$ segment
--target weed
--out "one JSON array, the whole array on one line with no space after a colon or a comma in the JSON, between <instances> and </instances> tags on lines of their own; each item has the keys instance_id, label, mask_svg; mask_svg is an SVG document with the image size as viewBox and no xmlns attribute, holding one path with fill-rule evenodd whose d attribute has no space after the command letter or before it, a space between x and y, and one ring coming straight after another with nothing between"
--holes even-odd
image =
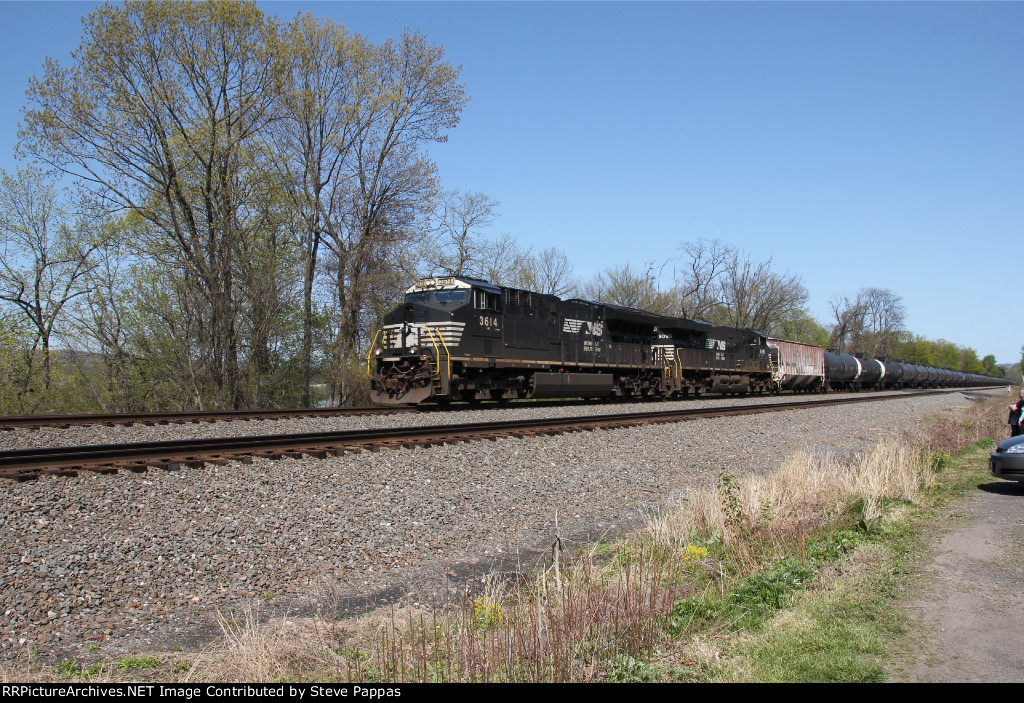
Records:
<instances>
[{"instance_id":1,"label":"weed","mask_svg":"<svg viewBox=\"0 0 1024 703\"><path fill-rule=\"evenodd\" d=\"M156 668L160 662L156 657L148 656L146 657L124 657L118 660L118 667L122 670L140 670Z\"/></svg>"},{"instance_id":2,"label":"weed","mask_svg":"<svg viewBox=\"0 0 1024 703\"><path fill-rule=\"evenodd\" d=\"M803 590L809 581L814 578L815 572L812 567L791 557L785 557L770 568L751 574L732 590L729 600L731 606L743 612L740 620L749 625L754 625L775 611L788 606L792 603L794 593Z\"/></svg>"},{"instance_id":3,"label":"weed","mask_svg":"<svg viewBox=\"0 0 1024 703\"><path fill-rule=\"evenodd\" d=\"M636 659L629 655L622 655L615 659L610 668L608 675L608 680L613 683L649 683L660 680L663 676L660 668L646 661Z\"/></svg>"},{"instance_id":4,"label":"weed","mask_svg":"<svg viewBox=\"0 0 1024 703\"><path fill-rule=\"evenodd\" d=\"M939 451L931 454L928 458L928 463L934 472L939 473L952 465L952 460L949 454L944 451Z\"/></svg>"},{"instance_id":5,"label":"weed","mask_svg":"<svg viewBox=\"0 0 1024 703\"><path fill-rule=\"evenodd\" d=\"M807 547L807 557L810 562L817 564L824 564L838 559L854 549L865 540L859 533L848 530L836 530L823 538L812 541Z\"/></svg>"},{"instance_id":6,"label":"weed","mask_svg":"<svg viewBox=\"0 0 1024 703\"><path fill-rule=\"evenodd\" d=\"M58 675L67 678L74 677L78 677L80 672L80 668L77 661L73 660L63 660L54 666L54 672Z\"/></svg>"},{"instance_id":7,"label":"weed","mask_svg":"<svg viewBox=\"0 0 1024 703\"><path fill-rule=\"evenodd\" d=\"M725 517L725 525L740 533L742 532L746 521L739 495L739 481L733 474L719 474L718 491L721 502L721 507Z\"/></svg>"},{"instance_id":8,"label":"weed","mask_svg":"<svg viewBox=\"0 0 1024 703\"><path fill-rule=\"evenodd\" d=\"M473 612L472 619L474 628L478 630L492 630L501 627L505 622L505 614L501 607L488 596L480 596L473 600Z\"/></svg>"},{"instance_id":9,"label":"weed","mask_svg":"<svg viewBox=\"0 0 1024 703\"><path fill-rule=\"evenodd\" d=\"M104 665L101 661L87 667L80 666L76 660L63 660L54 666L54 673L65 678L79 678L87 681L102 673L104 669Z\"/></svg>"},{"instance_id":10,"label":"weed","mask_svg":"<svg viewBox=\"0 0 1024 703\"><path fill-rule=\"evenodd\" d=\"M717 600L706 593L681 599L674 604L667 617L667 630L674 635L678 635L686 631L692 630L707 622L714 620L717 612Z\"/></svg>"},{"instance_id":11,"label":"weed","mask_svg":"<svg viewBox=\"0 0 1024 703\"><path fill-rule=\"evenodd\" d=\"M705 559L708 555L708 551L706 547L701 547L690 544L685 547L680 549L682 563L685 565Z\"/></svg>"}]
</instances>

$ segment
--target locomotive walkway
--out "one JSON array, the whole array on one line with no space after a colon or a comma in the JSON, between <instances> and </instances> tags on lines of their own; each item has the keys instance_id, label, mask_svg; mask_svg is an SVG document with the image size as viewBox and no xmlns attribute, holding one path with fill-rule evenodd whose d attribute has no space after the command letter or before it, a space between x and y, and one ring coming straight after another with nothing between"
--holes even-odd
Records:
<instances>
[{"instance_id":1,"label":"locomotive walkway","mask_svg":"<svg viewBox=\"0 0 1024 703\"><path fill-rule=\"evenodd\" d=\"M114 473L121 470L143 472L151 468L170 470L214 464L223 465L231 461L251 462L253 457L276 459L301 458L305 455L318 457L393 447L429 446L503 437L522 437L683 421L696 419L794 410L841 404L875 402L929 394L959 392L951 390L913 392L854 398L830 398L777 403L565 418L550 418L419 427L375 429L117 444L15 450L0 452L0 478L20 481L33 480L42 475L76 476L79 472Z\"/></svg>"}]
</instances>

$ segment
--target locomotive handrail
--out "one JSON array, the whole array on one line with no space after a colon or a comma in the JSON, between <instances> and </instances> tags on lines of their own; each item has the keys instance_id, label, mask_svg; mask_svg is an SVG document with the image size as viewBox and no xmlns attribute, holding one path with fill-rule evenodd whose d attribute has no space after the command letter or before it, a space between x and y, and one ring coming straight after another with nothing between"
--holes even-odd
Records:
<instances>
[{"instance_id":1,"label":"locomotive handrail","mask_svg":"<svg viewBox=\"0 0 1024 703\"><path fill-rule=\"evenodd\" d=\"M384 328L380 328L375 335L371 344L368 351L366 364L367 376L371 378L373 377L370 366L371 360L372 355L375 348L377 339L380 335Z\"/></svg>"},{"instance_id":2,"label":"locomotive handrail","mask_svg":"<svg viewBox=\"0 0 1024 703\"><path fill-rule=\"evenodd\" d=\"M435 334L440 339L441 345L445 352L447 365L446 369L448 382L450 387L451 371L451 357L441 330L432 328L428 325L424 325L420 330L426 330L431 344L434 348L436 361L435 372L436 377L440 380L440 351L435 340ZM449 395L449 393L439 393L436 395Z\"/></svg>"}]
</instances>

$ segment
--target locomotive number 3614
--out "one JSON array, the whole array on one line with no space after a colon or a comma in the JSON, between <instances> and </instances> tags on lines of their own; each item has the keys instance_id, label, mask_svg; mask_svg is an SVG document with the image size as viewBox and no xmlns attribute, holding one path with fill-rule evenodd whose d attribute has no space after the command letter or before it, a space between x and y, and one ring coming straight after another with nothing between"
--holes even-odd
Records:
<instances>
[{"instance_id":1,"label":"locomotive number 3614","mask_svg":"<svg viewBox=\"0 0 1024 703\"><path fill-rule=\"evenodd\" d=\"M499 320L497 317L485 316L478 316L478 321L480 325L486 328L491 329L498 329L499 325Z\"/></svg>"}]
</instances>

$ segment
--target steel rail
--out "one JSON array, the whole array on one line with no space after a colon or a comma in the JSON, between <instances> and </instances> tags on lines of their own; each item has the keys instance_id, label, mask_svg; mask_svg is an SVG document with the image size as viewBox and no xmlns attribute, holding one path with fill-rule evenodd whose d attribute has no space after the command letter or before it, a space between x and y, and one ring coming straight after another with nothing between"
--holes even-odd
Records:
<instances>
[{"instance_id":1,"label":"steel rail","mask_svg":"<svg viewBox=\"0 0 1024 703\"><path fill-rule=\"evenodd\" d=\"M420 446L513 436L518 437L586 430L630 427L644 424L675 422L705 418L796 410L841 404L874 402L932 394L937 391L921 392L864 397L702 408L668 411L441 425L202 439L11 450L0 452L0 479L31 480L42 474L75 475L80 471L111 473L121 470L140 472L152 467L173 470L186 466L198 467L206 463L223 464L233 460L250 462L253 457L282 458L300 458L304 455L323 457L330 455L399 446Z\"/></svg>"},{"instance_id":2,"label":"steel rail","mask_svg":"<svg viewBox=\"0 0 1024 703\"><path fill-rule=\"evenodd\" d=\"M224 421L275 420L299 417L321 417L389 414L417 412L417 408L402 406L387 407L333 408L299 408L256 410L185 411L165 412L119 413L95 413L52 415L0 416L0 430L12 430L17 428L36 429L43 427L54 427L65 428L75 425L105 425L110 426L121 425L130 426L135 424L152 425L180 424Z\"/></svg>"}]
</instances>

